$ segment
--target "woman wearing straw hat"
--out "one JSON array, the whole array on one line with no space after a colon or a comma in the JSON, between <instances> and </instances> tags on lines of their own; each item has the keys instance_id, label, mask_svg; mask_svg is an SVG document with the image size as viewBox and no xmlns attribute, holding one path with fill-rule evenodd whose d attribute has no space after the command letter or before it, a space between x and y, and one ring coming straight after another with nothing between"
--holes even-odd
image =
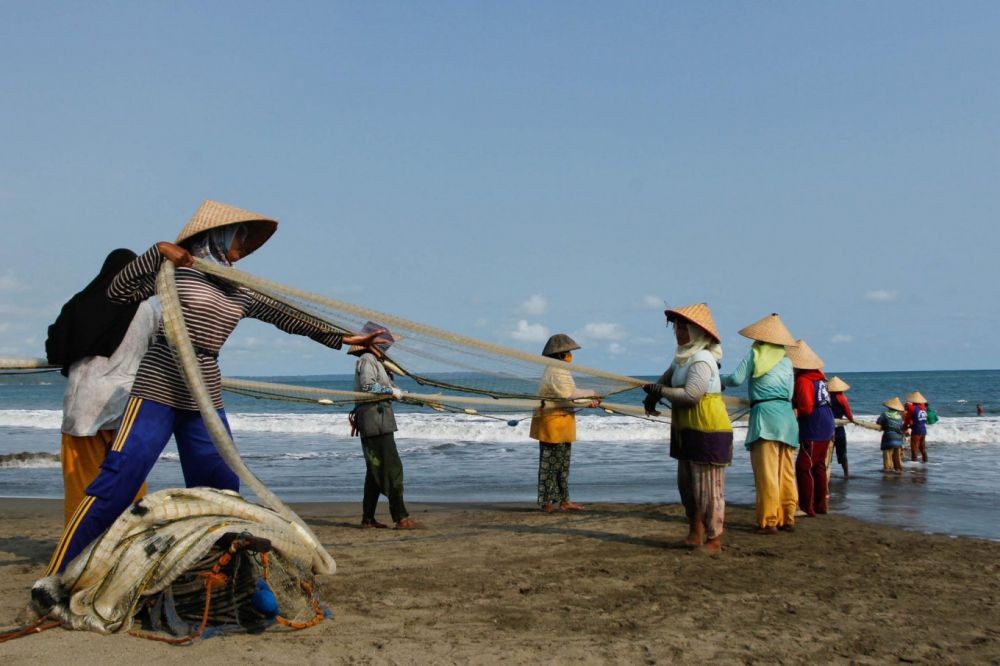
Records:
<instances>
[{"instance_id":1,"label":"woman wearing straw hat","mask_svg":"<svg viewBox=\"0 0 1000 666\"><path fill-rule=\"evenodd\" d=\"M798 500L793 458L798 442L798 426L791 404L794 383L792 365L786 355L786 347L794 346L795 340L775 312L740 330L740 334L755 341L750 351L732 374L721 376L722 385L737 387L749 380L749 396L752 403L745 446L750 452L756 491L756 519L759 534L775 534L779 529L789 531L794 530L795 514Z\"/></svg>"},{"instance_id":2,"label":"woman wearing straw hat","mask_svg":"<svg viewBox=\"0 0 1000 666\"><path fill-rule=\"evenodd\" d=\"M544 400L541 407L534 411L530 426L529 437L539 441L538 504L547 514L560 510L584 510L583 506L569 500L568 482L572 442L576 440L576 408L571 401L581 398L592 398L594 391L577 389L571 373L567 368L547 366L540 381L539 396L554 400ZM573 359L572 351L582 348L570 336L560 333L549 337L541 355L570 364ZM600 403L593 398L588 406L595 407Z\"/></svg>"},{"instance_id":3,"label":"woman wearing straw hat","mask_svg":"<svg viewBox=\"0 0 1000 666\"><path fill-rule=\"evenodd\" d=\"M909 430L910 436L911 461L916 462L919 455L922 463L928 463L926 444L926 438L928 419L927 399L918 391L914 391L906 396L907 406L904 419L904 428Z\"/></svg>"},{"instance_id":4,"label":"woman wearing straw hat","mask_svg":"<svg viewBox=\"0 0 1000 666\"><path fill-rule=\"evenodd\" d=\"M882 428L882 435L880 447L883 452L883 471L902 473L902 448L904 444L904 419L903 412L905 408L897 396L882 403L886 409L875 422Z\"/></svg>"},{"instance_id":5,"label":"woman wearing straw hat","mask_svg":"<svg viewBox=\"0 0 1000 666\"><path fill-rule=\"evenodd\" d=\"M349 337L293 315L275 302L248 290L226 284L191 268L194 256L226 266L252 253L274 233L278 222L257 214L206 199L173 243L161 241L125 266L108 287L108 298L119 303L140 302L153 295L161 262L169 260L178 267L175 279L181 307L203 378L220 417L228 427L221 396L221 375L217 361L219 350L241 319L250 317L268 322L287 332L306 336L337 350L344 344L369 344L378 334ZM239 481L217 452L162 330L140 362L121 426L97 478L87 487L85 496L69 522L49 565L49 574L60 572L82 549L105 530L130 503L172 434L176 441L186 485L238 490Z\"/></svg>"},{"instance_id":6,"label":"woman wearing straw hat","mask_svg":"<svg viewBox=\"0 0 1000 666\"><path fill-rule=\"evenodd\" d=\"M394 436L397 427L391 400L358 401L351 415L352 430L356 430L360 436L366 467L361 528L383 528L388 527L374 518L380 493L388 498L390 514L396 529L413 529L416 523L410 518L403 499L404 475ZM386 350L398 339L382 326L369 321L363 326L362 333L377 333L384 342L365 346L356 345L349 348L348 354L358 356L354 379L354 390L396 400L402 399L403 392L393 383L393 377L383 362Z\"/></svg>"},{"instance_id":7,"label":"woman wearing straw hat","mask_svg":"<svg viewBox=\"0 0 1000 666\"><path fill-rule=\"evenodd\" d=\"M835 375L828 383L828 388L831 398L831 406L835 419L845 419L853 423L854 417L846 393L851 386ZM845 479L849 478L849 471L847 449L846 431L844 425L836 425L834 433L834 447L838 464L842 466ZM829 478L830 458L828 453L828 476Z\"/></svg>"},{"instance_id":8,"label":"woman wearing straw hat","mask_svg":"<svg viewBox=\"0 0 1000 666\"><path fill-rule=\"evenodd\" d=\"M702 547L711 554L720 552L725 513L725 469L732 461L733 443L732 426L721 397L721 383L718 368L723 354L719 335L707 305L702 303L664 311L668 324L673 324L677 346L673 362L657 382L642 386L648 395L644 403L647 413L653 414L659 400L666 397L672 408L670 440L670 456L678 461L677 484L689 523L689 533L682 543L690 548Z\"/></svg>"},{"instance_id":9,"label":"woman wearing straw hat","mask_svg":"<svg viewBox=\"0 0 1000 666\"><path fill-rule=\"evenodd\" d=\"M795 373L795 385L792 402L799 426L799 450L796 462L796 475L800 508L810 517L827 513L828 503L827 453L834 435L835 423L825 376L822 370L823 362L804 340L799 339L795 347L791 347L786 351Z\"/></svg>"}]
</instances>

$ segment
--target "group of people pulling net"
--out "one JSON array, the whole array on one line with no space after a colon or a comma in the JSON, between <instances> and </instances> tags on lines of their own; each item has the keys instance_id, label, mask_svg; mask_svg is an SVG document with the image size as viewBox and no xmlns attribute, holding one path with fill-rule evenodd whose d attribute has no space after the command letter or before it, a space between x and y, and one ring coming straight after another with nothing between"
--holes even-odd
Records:
<instances>
[{"instance_id":1,"label":"group of people pulling net","mask_svg":"<svg viewBox=\"0 0 1000 666\"><path fill-rule=\"evenodd\" d=\"M173 243L161 242L128 261L106 286L109 300L129 307L158 295L163 321L138 363L130 392L99 468L92 470L51 561L46 577L33 587L34 631L54 620L66 626L107 632L125 629L172 642L187 642L231 626L255 632L277 623L293 629L312 625L325 614L315 592L314 575L334 572L335 562L309 527L246 467L233 441L222 400L222 389L259 398L361 407L394 400L441 411L481 415L517 423L516 413L532 415L532 437L544 444L570 443L575 437L574 413L586 409L671 423L670 400L684 405L671 430L671 456L682 427L688 441L718 449L715 432L728 433L728 455L711 459L712 465L726 465L731 458L731 422L759 406L721 393L717 364L722 352L705 304L667 311L678 330L678 356L659 384L570 362L577 343L565 335L554 336L540 355L469 337L291 287L236 270L232 264L259 248L278 228L275 220L232 206L206 200ZM345 344L362 358L372 352L381 368L379 376L350 391L222 378L217 359L220 349L241 318L256 318L338 350ZM144 479L171 436L176 440L187 489L167 489L142 498ZM73 383L73 369L104 350L77 344L73 353L57 361ZM406 377L420 389L403 393L384 377ZM758 363L776 363L781 354L772 350L754 357ZM246 502L236 493L249 487L262 506ZM639 387L648 394L644 403L634 397L616 398ZM703 517L691 509L692 535ZM364 526L374 526L368 515L368 481ZM579 508L563 496L562 509ZM691 402L691 385L701 391ZM396 527L409 527L405 514ZM368 442L381 442L379 430Z\"/></svg>"}]
</instances>

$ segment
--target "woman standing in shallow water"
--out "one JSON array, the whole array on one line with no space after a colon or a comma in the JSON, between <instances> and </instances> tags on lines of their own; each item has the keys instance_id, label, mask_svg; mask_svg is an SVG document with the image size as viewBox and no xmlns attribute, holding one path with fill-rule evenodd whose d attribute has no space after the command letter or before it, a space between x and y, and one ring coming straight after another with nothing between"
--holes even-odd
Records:
<instances>
[{"instance_id":1,"label":"woman standing in shallow water","mask_svg":"<svg viewBox=\"0 0 1000 666\"><path fill-rule=\"evenodd\" d=\"M793 395L793 406L799 425L799 452L796 461L796 474L800 508L807 516L814 517L818 514L826 514L828 509L828 490L827 453L834 435L835 426L826 379L822 370L823 362L804 340L799 339L795 347L789 348L787 353L793 365L795 376L795 387Z\"/></svg>"},{"instance_id":2,"label":"woman standing in shallow water","mask_svg":"<svg viewBox=\"0 0 1000 666\"><path fill-rule=\"evenodd\" d=\"M794 379L792 365L786 355L786 346L794 346L795 340L778 316L774 313L740 330L740 334L755 341L750 351L732 374L720 377L724 386L737 387L749 380L749 397L752 403L745 446L750 452L756 492L756 517L759 534L776 534L778 530L793 531L798 500L794 464L794 453L798 446L798 426L791 405Z\"/></svg>"},{"instance_id":3,"label":"woman standing in shallow water","mask_svg":"<svg viewBox=\"0 0 1000 666\"><path fill-rule=\"evenodd\" d=\"M904 426L910 432L911 461L915 462L919 460L924 463L928 462L926 439L928 419L928 407L926 398L918 391L914 391L906 396L907 406L904 417Z\"/></svg>"},{"instance_id":4,"label":"woman standing in shallow water","mask_svg":"<svg viewBox=\"0 0 1000 666\"><path fill-rule=\"evenodd\" d=\"M876 422L883 430L880 446L883 454L883 472L902 473L902 449L904 445L904 406L897 396L882 403L886 409L878 418Z\"/></svg>"},{"instance_id":5,"label":"woman standing in shallow water","mask_svg":"<svg viewBox=\"0 0 1000 666\"><path fill-rule=\"evenodd\" d=\"M664 311L668 323L674 326L677 345L673 362L657 382L642 386L647 395L644 405L647 414L656 414L656 405L661 398L666 398L671 404L670 456L677 460L677 485L689 523L689 532L682 544L693 548L702 547L711 554L722 551L721 538L724 529L725 507L725 472L732 459L733 445L732 426L721 395L721 384L718 367L723 354L718 333L707 305L702 303Z\"/></svg>"},{"instance_id":6,"label":"woman standing in shallow water","mask_svg":"<svg viewBox=\"0 0 1000 666\"><path fill-rule=\"evenodd\" d=\"M831 406L835 419L845 419L850 422L854 422L854 417L846 393L851 386L835 375L828 384L828 388L831 398ZM842 466L844 478L849 478L849 472L846 431L844 425L835 425L834 446L837 462ZM828 478L830 466L830 457L828 453Z\"/></svg>"}]
</instances>

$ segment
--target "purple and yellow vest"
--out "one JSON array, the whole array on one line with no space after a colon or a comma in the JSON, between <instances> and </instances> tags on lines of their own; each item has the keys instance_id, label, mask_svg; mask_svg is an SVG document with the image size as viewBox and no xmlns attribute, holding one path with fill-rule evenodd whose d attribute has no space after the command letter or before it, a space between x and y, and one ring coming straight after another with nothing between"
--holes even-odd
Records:
<instances>
[{"instance_id":1,"label":"purple and yellow vest","mask_svg":"<svg viewBox=\"0 0 1000 666\"><path fill-rule=\"evenodd\" d=\"M732 426L721 395L721 383L715 358L711 353L701 350L693 355L685 366L674 365L670 384L675 387L685 386L688 370L697 362L704 362L711 368L712 374L707 391L695 406L688 407L674 407L672 412L670 456L678 460L718 464L728 464L732 461L733 445Z\"/></svg>"}]
</instances>

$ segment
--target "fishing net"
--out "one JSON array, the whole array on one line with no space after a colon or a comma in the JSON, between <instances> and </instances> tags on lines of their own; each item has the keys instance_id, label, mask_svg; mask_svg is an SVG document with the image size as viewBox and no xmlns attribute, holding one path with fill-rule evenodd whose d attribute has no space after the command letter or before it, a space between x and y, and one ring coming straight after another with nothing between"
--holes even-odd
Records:
<instances>
[{"instance_id":1,"label":"fishing net","mask_svg":"<svg viewBox=\"0 0 1000 666\"><path fill-rule=\"evenodd\" d=\"M416 383L420 390L412 392L411 401L451 411L495 411L558 408L587 408L591 397L602 399L604 411L644 417L641 402L642 394L634 390L648 381L573 363L569 363L444 330L385 313L305 291L202 260L195 259L195 268L222 280L264 296L289 314L322 325L330 330L345 333L359 332L369 320L388 329L397 340L386 354L386 368ZM570 376L579 397L553 404L551 395L542 395L539 390L543 375L548 369ZM258 397L296 399L304 393L272 388L256 392ZM746 402L726 395L727 406L734 412L745 409ZM226 389L245 392L257 390L230 382ZM336 396L328 394L322 398L337 403ZM621 403L606 399L621 395ZM472 401L475 395L488 400Z\"/></svg>"},{"instance_id":2,"label":"fishing net","mask_svg":"<svg viewBox=\"0 0 1000 666\"><path fill-rule=\"evenodd\" d=\"M400 373L424 387L473 393L498 398L540 398L538 389L542 374L548 366L570 372L578 389L592 392L599 397L607 397L641 386L644 381L580 365L567 363L447 331L392 315L304 291L201 260L196 260L195 268L223 280L249 289L271 299L290 314L323 324L332 330L344 333L360 332L366 322L371 321L389 329L398 340L388 351L388 360Z\"/></svg>"},{"instance_id":3,"label":"fishing net","mask_svg":"<svg viewBox=\"0 0 1000 666\"><path fill-rule=\"evenodd\" d=\"M326 614L313 592L313 546L295 523L230 491L197 488L193 489L168 489L148 495L124 512L108 530L77 557L62 575L40 579L32 589L32 602L37 614L60 621L64 627L107 633L132 629L140 635L170 642L185 642L224 631L259 632L275 624L299 629L317 622Z\"/></svg>"},{"instance_id":4,"label":"fishing net","mask_svg":"<svg viewBox=\"0 0 1000 666\"><path fill-rule=\"evenodd\" d=\"M589 400L562 401L514 398L491 398L479 395L464 395L451 391L433 393L406 392L398 402L432 409L436 411L468 415L475 415L507 421L511 425L515 425L527 415L541 413L551 410L564 411L568 409L580 411L588 408ZM358 403L390 400L388 396L316 386L303 386L223 377L222 386L225 391L254 398L305 403L339 407L350 406ZM668 423L670 410L665 408L658 417L646 416L643 407L621 403L603 402L594 410L609 414L619 414ZM495 413L503 413L509 415L502 418Z\"/></svg>"}]
</instances>

